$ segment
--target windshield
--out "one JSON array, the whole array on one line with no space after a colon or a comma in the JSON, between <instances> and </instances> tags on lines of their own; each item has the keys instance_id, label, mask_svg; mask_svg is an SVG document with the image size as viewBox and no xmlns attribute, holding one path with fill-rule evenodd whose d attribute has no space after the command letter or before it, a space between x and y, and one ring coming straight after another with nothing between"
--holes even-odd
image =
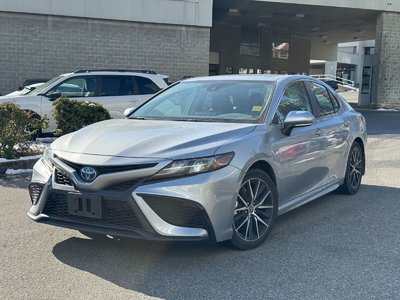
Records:
<instances>
[{"instance_id":1,"label":"windshield","mask_svg":"<svg viewBox=\"0 0 400 300\"><path fill-rule=\"evenodd\" d=\"M204 121L227 122L242 122L251 123L258 122L269 102L273 91L274 83L270 81L238 80L206 80L202 81L182 82L161 93L135 111L129 118L160 119L186 121Z\"/></svg>"},{"instance_id":2,"label":"windshield","mask_svg":"<svg viewBox=\"0 0 400 300\"><path fill-rule=\"evenodd\" d=\"M64 76L58 76L48 81L42 85L38 87L32 91L28 93L31 96L35 96L40 94L45 90L51 85L55 82L59 80L59 79L63 77Z\"/></svg>"}]
</instances>

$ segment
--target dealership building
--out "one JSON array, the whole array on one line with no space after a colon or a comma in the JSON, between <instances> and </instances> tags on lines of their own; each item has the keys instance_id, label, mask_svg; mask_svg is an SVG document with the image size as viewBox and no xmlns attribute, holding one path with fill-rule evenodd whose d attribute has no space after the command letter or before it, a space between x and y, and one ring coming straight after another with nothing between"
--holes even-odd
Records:
<instances>
[{"instance_id":1,"label":"dealership building","mask_svg":"<svg viewBox=\"0 0 400 300\"><path fill-rule=\"evenodd\" d=\"M373 0L297 0L121 0L117 1L101 0L0 0L0 92L5 93L17 88L25 79L40 78L50 78L59 74L81 69L146 69L169 75L173 81L186 76L194 76L243 73L310 74L310 60L325 60L325 73L337 74L338 43L371 40L375 40L374 53L367 53L360 77L361 104L365 106L400 108L400 0L377 1Z\"/></svg>"}]
</instances>

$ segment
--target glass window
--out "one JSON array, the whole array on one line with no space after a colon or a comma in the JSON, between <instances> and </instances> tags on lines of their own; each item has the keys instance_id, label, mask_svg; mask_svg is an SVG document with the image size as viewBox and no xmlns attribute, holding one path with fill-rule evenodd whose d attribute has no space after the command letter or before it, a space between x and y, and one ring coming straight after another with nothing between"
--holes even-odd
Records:
<instances>
[{"instance_id":1,"label":"glass window","mask_svg":"<svg viewBox=\"0 0 400 300\"><path fill-rule=\"evenodd\" d=\"M240 52L241 55L258 56L260 56L260 32L259 28L242 27L241 33Z\"/></svg>"},{"instance_id":2,"label":"glass window","mask_svg":"<svg viewBox=\"0 0 400 300\"><path fill-rule=\"evenodd\" d=\"M102 76L102 80L100 90L100 96L116 96L133 95L135 94L133 78L130 76Z\"/></svg>"},{"instance_id":3,"label":"glass window","mask_svg":"<svg viewBox=\"0 0 400 300\"><path fill-rule=\"evenodd\" d=\"M62 78L62 76L58 76L54 78L45 83L31 92L30 95L35 96L36 96L41 93L50 86L54 83Z\"/></svg>"},{"instance_id":4,"label":"glass window","mask_svg":"<svg viewBox=\"0 0 400 300\"><path fill-rule=\"evenodd\" d=\"M62 96L70 98L79 97L90 97L94 96L95 89L96 83L96 78L92 76L90 77L82 76L80 77L76 77L70 78L66 80L49 91L47 94L50 94L54 92L60 92Z\"/></svg>"},{"instance_id":5,"label":"glass window","mask_svg":"<svg viewBox=\"0 0 400 300\"><path fill-rule=\"evenodd\" d=\"M364 50L364 54L367 55L371 55L375 54L375 47L365 47Z\"/></svg>"},{"instance_id":6,"label":"glass window","mask_svg":"<svg viewBox=\"0 0 400 300\"><path fill-rule=\"evenodd\" d=\"M203 81L184 81L164 91L141 107L130 116L134 118L138 117L174 120L187 120L225 122L257 122L266 108L272 93L274 86L274 82L265 81L243 80L205 80Z\"/></svg>"},{"instance_id":7,"label":"glass window","mask_svg":"<svg viewBox=\"0 0 400 300\"><path fill-rule=\"evenodd\" d=\"M332 102L335 112L336 112L340 109L340 105L338 100L337 99L337 98L333 93L329 92L329 94L331 98Z\"/></svg>"},{"instance_id":8,"label":"glass window","mask_svg":"<svg viewBox=\"0 0 400 300\"><path fill-rule=\"evenodd\" d=\"M275 59L281 59L285 60L289 59L289 41L290 39L289 34L281 32L282 33L274 33L272 37L272 57Z\"/></svg>"},{"instance_id":9,"label":"glass window","mask_svg":"<svg viewBox=\"0 0 400 300\"><path fill-rule=\"evenodd\" d=\"M291 84L286 88L284 93L280 101L276 114L274 118L273 123L278 124L282 124L287 115L291 111L308 111L313 113L311 103L304 84L302 81L298 81Z\"/></svg>"},{"instance_id":10,"label":"glass window","mask_svg":"<svg viewBox=\"0 0 400 300\"><path fill-rule=\"evenodd\" d=\"M150 94L154 94L161 90L151 79L145 77L141 77L137 76L135 78L138 85L139 90L139 94L144 95Z\"/></svg>"},{"instance_id":11,"label":"glass window","mask_svg":"<svg viewBox=\"0 0 400 300\"><path fill-rule=\"evenodd\" d=\"M327 89L323 86L319 84L312 82L308 82L308 84L315 98L318 110L318 115L320 116L324 116L335 113L337 110L334 106L333 101Z\"/></svg>"}]
</instances>

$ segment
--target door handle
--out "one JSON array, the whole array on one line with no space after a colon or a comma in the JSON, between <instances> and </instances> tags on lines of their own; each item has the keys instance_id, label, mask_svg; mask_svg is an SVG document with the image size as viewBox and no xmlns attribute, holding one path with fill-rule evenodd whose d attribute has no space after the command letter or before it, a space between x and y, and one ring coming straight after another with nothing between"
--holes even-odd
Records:
<instances>
[{"instance_id":1,"label":"door handle","mask_svg":"<svg viewBox=\"0 0 400 300\"><path fill-rule=\"evenodd\" d=\"M347 120L345 121L344 121L343 125L347 127L350 126L351 122Z\"/></svg>"},{"instance_id":2,"label":"door handle","mask_svg":"<svg viewBox=\"0 0 400 300\"><path fill-rule=\"evenodd\" d=\"M323 129L319 128L318 128L315 133L317 136L321 136L325 134L325 131Z\"/></svg>"}]
</instances>

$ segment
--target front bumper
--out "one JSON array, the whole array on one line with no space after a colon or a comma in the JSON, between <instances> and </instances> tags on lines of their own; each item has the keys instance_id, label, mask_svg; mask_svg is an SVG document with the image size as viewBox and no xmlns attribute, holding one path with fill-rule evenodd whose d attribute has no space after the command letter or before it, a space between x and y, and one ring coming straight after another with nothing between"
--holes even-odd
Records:
<instances>
[{"instance_id":1,"label":"front bumper","mask_svg":"<svg viewBox=\"0 0 400 300\"><path fill-rule=\"evenodd\" d=\"M56 169L50 170L40 159L34 167L32 182L37 198L28 212L28 216L34 221L78 230L112 235L155 240L199 240L208 238L217 241L229 240L232 235L232 219L236 198L240 185L241 170L231 166L212 172L176 179L172 179L156 182L148 182L143 178L135 178L128 181L118 182L118 173L106 175L111 179L112 185L103 185L99 188L78 189L71 179L70 185L56 180ZM68 211L68 198L70 193L79 193L100 198L102 203L102 211L101 218L94 218L72 215ZM38 196L38 186L42 187Z\"/></svg>"}]
</instances>

